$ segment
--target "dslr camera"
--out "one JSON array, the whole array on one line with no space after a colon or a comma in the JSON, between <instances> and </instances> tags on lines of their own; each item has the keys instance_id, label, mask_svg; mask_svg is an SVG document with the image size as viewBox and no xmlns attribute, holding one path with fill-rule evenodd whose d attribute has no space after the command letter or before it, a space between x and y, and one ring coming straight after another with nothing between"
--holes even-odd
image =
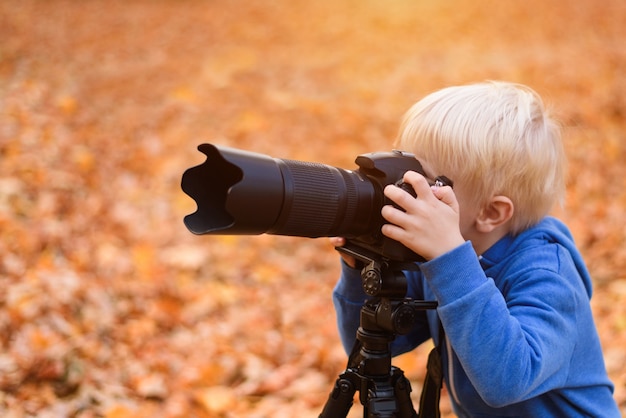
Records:
<instances>
[{"instance_id":1,"label":"dslr camera","mask_svg":"<svg viewBox=\"0 0 626 418\"><path fill-rule=\"evenodd\" d=\"M358 254L400 262L422 261L422 257L397 242L384 236L380 230L385 221L381 214L382 206L393 203L384 196L383 189L390 184L395 184L415 195L411 186L402 182L404 173L411 170L424 175L423 168L414 155L403 151L376 152L359 155L355 161L358 168L349 170L319 163L276 158L243 150L203 143L197 149L206 155L206 161L185 171L182 178L182 190L196 202L197 210L184 218L185 225L193 234L226 235L245 235L268 234L314 238L340 236L347 239L346 247ZM452 185L444 176L437 181Z\"/></svg>"}]
</instances>

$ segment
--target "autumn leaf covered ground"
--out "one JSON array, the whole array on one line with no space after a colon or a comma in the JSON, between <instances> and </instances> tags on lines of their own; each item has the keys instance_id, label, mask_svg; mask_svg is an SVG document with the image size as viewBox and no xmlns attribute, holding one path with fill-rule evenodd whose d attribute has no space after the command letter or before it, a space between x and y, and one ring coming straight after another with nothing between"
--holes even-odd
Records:
<instances>
[{"instance_id":1,"label":"autumn leaf covered ground","mask_svg":"<svg viewBox=\"0 0 626 418\"><path fill-rule=\"evenodd\" d=\"M626 89L626 4L621 0L530 0L519 2L452 0L343 1L3 0L0 6L0 417L316 417L346 359L338 340L330 296L338 271L337 255L325 240L267 236L195 237L183 227L182 217L196 208L179 187L183 170L204 161L196 146L204 141L252 150L278 157L320 162L352 169L359 153L390 149L402 113L421 96L447 85L490 79L517 81L532 86L550 103L563 123L570 162L569 198L557 214L569 223L596 282L593 305L616 398L626 412ZM425 348L396 360L413 382L416 398L423 378ZM360 416L360 404L349 415Z\"/></svg>"}]
</instances>

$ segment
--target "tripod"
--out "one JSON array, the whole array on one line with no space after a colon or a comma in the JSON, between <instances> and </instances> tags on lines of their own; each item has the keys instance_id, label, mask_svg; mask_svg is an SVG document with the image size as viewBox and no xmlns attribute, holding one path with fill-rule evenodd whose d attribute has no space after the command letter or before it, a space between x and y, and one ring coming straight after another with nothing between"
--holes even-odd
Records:
<instances>
[{"instance_id":1,"label":"tripod","mask_svg":"<svg viewBox=\"0 0 626 418\"><path fill-rule=\"evenodd\" d=\"M367 301L361 309L360 322L355 344L349 357L346 370L338 377L319 418L335 418L346 417L353 403L354 395L359 390L359 400L363 407L363 417L368 418L418 418L410 397L411 388L409 380L405 377L403 371L391 365L391 357L390 345L397 334L406 334L411 330L417 318L417 311L436 308L438 302L430 301L417 301L405 298L407 289L406 279L400 269L415 268L415 264L395 263L364 253L358 249L342 247L337 249L369 263L361 272L364 292L373 298Z\"/></svg>"}]
</instances>

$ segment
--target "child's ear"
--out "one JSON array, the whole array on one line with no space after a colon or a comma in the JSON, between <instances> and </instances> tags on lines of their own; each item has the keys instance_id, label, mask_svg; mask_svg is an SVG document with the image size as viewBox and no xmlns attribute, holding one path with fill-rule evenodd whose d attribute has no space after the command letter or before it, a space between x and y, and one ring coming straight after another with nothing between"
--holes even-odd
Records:
<instances>
[{"instance_id":1,"label":"child's ear","mask_svg":"<svg viewBox=\"0 0 626 418\"><path fill-rule=\"evenodd\" d=\"M488 233L508 222L512 218L514 211L514 205L510 198L500 195L498 196L494 196L483 208L480 212L476 220L476 226L479 232Z\"/></svg>"}]
</instances>

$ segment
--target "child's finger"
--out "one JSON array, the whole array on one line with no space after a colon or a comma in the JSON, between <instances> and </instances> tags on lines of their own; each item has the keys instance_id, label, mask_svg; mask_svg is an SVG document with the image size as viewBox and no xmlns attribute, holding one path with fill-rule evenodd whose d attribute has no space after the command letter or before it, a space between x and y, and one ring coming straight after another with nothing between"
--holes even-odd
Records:
<instances>
[{"instance_id":1,"label":"child's finger","mask_svg":"<svg viewBox=\"0 0 626 418\"><path fill-rule=\"evenodd\" d=\"M330 237L329 240L332 245L336 247L340 247L344 245L345 245L345 239L342 237Z\"/></svg>"},{"instance_id":2,"label":"child's finger","mask_svg":"<svg viewBox=\"0 0 626 418\"><path fill-rule=\"evenodd\" d=\"M407 171L404 175L403 180L408 183L412 186L416 194L418 199L427 198L432 194L430 190L430 186L428 182L424 176L416 172L412 171Z\"/></svg>"},{"instance_id":3,"label":"child's finger","mask_svg":"<svg viewBox=\"0 0 626 418\"><path fill-rule=\"evenodd\" d=\"M458 204L455 194L453 190L450 186L446 186L440 187L432 186L431 189L433 193L440 201L453 208L457 208Z\"/></svg>"}]
</instances>

